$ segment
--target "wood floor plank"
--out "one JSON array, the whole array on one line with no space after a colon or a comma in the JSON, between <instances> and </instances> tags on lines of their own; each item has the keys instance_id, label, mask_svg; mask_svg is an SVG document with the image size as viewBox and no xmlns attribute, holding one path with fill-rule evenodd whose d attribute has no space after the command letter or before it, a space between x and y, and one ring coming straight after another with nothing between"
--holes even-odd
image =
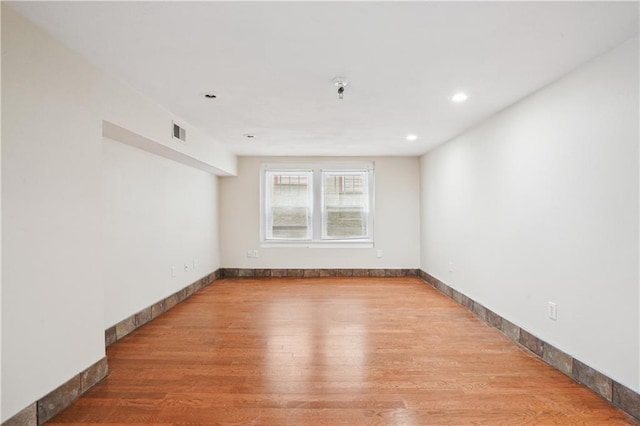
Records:
<instances>
[{"instance_id":1,"label":"wood floor plank","mask_svg":"<svg viewBox=\"0 0 640 426\"><path fill-rule=\"evenodd\" d=\"M632 418L536 358L447 297L414 278L325 278L299 279L220 280L108 348L111 375L47 424L56 425L90 424L219 425L601 425L637 424Z\"/></svg>"}]
</instances>

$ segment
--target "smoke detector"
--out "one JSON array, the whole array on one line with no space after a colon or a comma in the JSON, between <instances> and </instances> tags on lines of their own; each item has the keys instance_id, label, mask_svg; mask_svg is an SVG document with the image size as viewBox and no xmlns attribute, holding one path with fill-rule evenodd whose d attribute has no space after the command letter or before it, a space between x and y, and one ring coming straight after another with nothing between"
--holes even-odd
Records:
<instances>
[{"instance_id":1,"label":"smoke detector","mask_svg":"<svg viewBox=\"0 0 640 426\"><path fill-rule=\"evenodd\" d=\"M337 77L332 80L333 84L337 87L338 99L342 100L344 95L345 88L348 84L348 80L344 77Z\"/></svg>"}]
</instances>

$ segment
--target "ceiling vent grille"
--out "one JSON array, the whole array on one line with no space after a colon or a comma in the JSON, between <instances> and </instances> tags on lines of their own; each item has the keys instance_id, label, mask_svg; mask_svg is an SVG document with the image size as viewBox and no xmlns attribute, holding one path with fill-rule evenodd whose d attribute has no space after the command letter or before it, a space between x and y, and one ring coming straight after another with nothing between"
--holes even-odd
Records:
<instances>
[{"instance_id":1,"label":"ceiling vent grille","mask_svg":"<svg viewBox=\"0 0 640 426\"><path fill-rule=\"evenodd\" d=\"M172 137L183 142L186 142L186 129L185 129L178 124L174 122L172 122L173 124Z\"/></svg>"}]
</instances>

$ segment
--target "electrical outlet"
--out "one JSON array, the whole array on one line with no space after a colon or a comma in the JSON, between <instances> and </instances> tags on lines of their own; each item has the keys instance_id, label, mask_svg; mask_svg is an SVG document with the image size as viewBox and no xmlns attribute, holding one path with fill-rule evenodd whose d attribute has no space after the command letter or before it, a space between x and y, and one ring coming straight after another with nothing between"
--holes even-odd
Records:
<instances>
[{"instance_id":1,"label":"electrical outlet","mask_svg":"<svg viewBox=\"0 0 640 426\"><path fill-rule=\"evenodd\" d=\"M548 315L550 319L556 321L557 319L557 307L556 303L552 302L548 302Z\"/></svg>"},{"instance_id":2,"label":"electrical outlet","mask_svg":"<svg viewBox=\"0 0 640 426\"><path fill-rule=\"evenodd\" d=\"M251 250L248 250L246 254L247 258L252 258L253 256L253 254Z\"/></svg>"},{"instance_id":3,"label":"electrical outlet","mask_svg":"<svg viewBox=\"0 0 640 426\"><path fill-rule=\"evenodd\" d=\"M449 272L453 272L454 270L454 265L453 261L449 261L448 268Z\"/></svg>"},{"instance_id":4,"label":"electrical outlet","mask_svg":"<svg viewBox=\"0 0 640 426\"><path fill-rule=\"evenodd\" d=\"M253 250L252 255L253 258L258 258L259 256L258 250Z\"/></svg>"},{"instance_id":5,"label":"electrical outlet","mask_svg":"<svg viewBox=\"0 0 640 426\"><path fill-rule=\"evenodd\" d=\"M383 250L377 250L376 255L377 258L382 258L383 256Z\"/></svg>"},{"instance_id":6,"label":"electrical outlet","mask_svg":"<svg viewBox=\"0 0 640 426\"><path fill-rule=\"evenodd\" d=\"M184 272L188 272L189 270L189 266L188 264L184 264Z\"/></svg>"}]
</instances>

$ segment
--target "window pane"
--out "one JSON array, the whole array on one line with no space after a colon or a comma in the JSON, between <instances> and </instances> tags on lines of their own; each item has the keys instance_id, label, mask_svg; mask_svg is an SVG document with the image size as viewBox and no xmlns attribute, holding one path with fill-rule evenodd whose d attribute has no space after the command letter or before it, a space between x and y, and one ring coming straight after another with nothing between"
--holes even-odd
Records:
<instances>
[{"instance_id":1,"label":"window pane","mask_svg":"<svg viewBox=\"0 0 640 426\"><path fill-rule=\"evenodd\" d=\"M311 235L311 228L310 213L311 209L310 186L311 182L310 173L303 172L297 173L289 173L267 172L267 179L268 202L267 209L267 231L266 235L268 239L309 239Z\"/></svg>"},{"instance_id":2,"label":"window pane","mask_svg":"<svg viewBox=\"0 0 640 426\"><path fill-rule=\"evenodd\" d=\"M367 172L323 172L322 214L323 218L322 228L323 232L323 238L332 239L345 239L364 238L368 237L368 220L369 210L368 177Z\"/></svg>"}]
</instances>

